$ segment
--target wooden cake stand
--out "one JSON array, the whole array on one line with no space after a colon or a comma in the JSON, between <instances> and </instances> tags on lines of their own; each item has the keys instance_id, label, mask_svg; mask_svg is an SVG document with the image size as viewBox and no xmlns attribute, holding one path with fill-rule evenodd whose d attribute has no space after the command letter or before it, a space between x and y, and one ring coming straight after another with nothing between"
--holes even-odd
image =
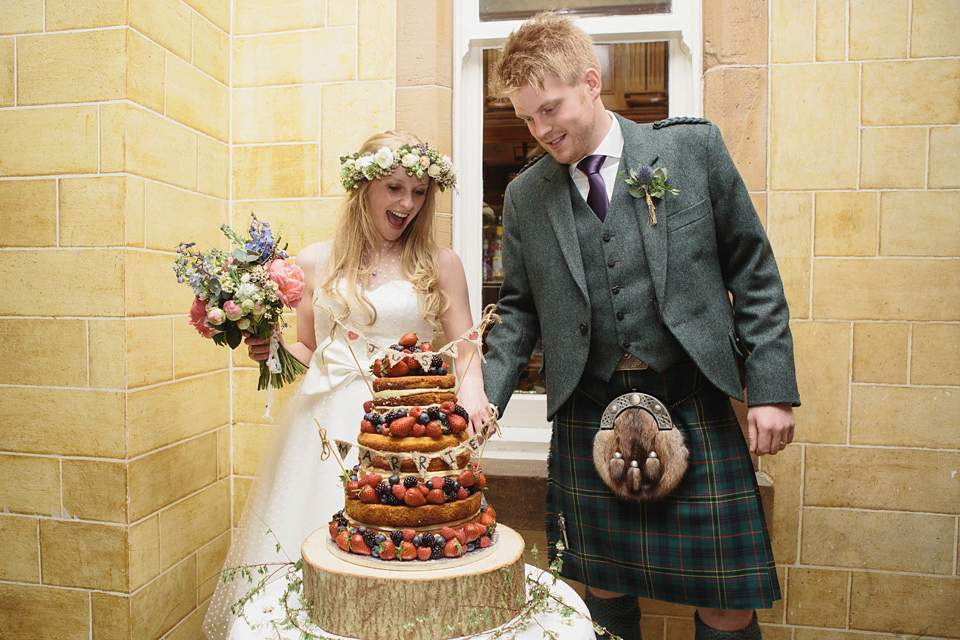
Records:
<instances>
[{"instance_id":1,"label":"wooden cake stand","mask_svg":"<svg viewBox=\"0 0 960 640\"><path fill-rule=\"evenodd\" d=\"M330 535L325 527L308 536L302 545L304 593L313 622L325 631L343 636L373 640L439 640L477 633L505 624L517 616L526 597L524 566L522 558L524 543L520 535L508 527L498 523L496 530L498 538L490 553L472 562L464 562L469 556L457 559L446 566L443 559L424 562L413 560L405 562L433 565L432 570L401 571L395 561L384 562L378 567L348 562L328 540Z\"/></svg>"}]
</instances>

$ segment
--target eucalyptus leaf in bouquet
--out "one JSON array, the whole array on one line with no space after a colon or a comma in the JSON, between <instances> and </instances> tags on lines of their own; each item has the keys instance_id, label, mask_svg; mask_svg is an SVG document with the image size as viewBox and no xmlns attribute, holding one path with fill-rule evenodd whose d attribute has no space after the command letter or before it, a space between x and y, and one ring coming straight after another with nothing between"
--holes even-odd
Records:
<instances>
[{"instance_id":1,"label":"eucalyptus leaf in bouquet","mask_svg":"<svg viewBox=\"0 0 960 640\"><path fill-rule=\"evenodd\" d=\"M214 248L204 252L194 250L195 242L178 244L174 270L178 281L191 287L195 296L190 312L190 323L203 336L212 339L216 344L236 349L248 335L270 341L271 348L269 360L260 362L259 391L268 387L279 388L294 381L297 375L306 370L306 366L290 354L280 340L280 331L285 325L282 318L284 307L296 310L304 290L302 269L289 261L285 245L281 246L279 234L275 239L269 224L252 215L247 237L239 235L225 223L220 228L236 248L227 252Z\"/></svg>"}]
</instances>

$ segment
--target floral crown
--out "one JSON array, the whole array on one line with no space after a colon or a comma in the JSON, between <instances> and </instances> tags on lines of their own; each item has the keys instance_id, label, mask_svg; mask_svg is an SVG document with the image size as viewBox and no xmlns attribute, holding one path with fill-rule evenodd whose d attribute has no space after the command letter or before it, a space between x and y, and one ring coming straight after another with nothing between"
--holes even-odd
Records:
<instances>
[{"instance_id":1,"label":"floral crown","mask_svg":"<svg viewBox=\"0 0 960 640\"><path fill-rule=\"evenodd\" d=\"M408 175L423 179L425 175L434 180L441 191L456 185L456 174L450 158L429 147L425 142L417 145L405 144L394 151L387 147L383 147L375 153L367 152L340 157L341 168L341 182L347 191L353 190L364 180L380 179L383 175L392 173L397 167L402 167Z\"/></svg>"}]
</instances>

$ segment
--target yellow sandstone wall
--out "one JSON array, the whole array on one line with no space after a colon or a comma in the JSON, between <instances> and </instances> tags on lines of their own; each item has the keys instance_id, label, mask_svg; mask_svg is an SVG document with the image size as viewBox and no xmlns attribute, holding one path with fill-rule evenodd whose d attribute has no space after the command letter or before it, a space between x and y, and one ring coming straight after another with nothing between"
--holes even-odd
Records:
<instances>
[{"instance_id":1,"label":"yellow sandstone wall","mask_svg":"<svg viewBox=\"0 0 960 640\"><path fill-rule=\"evenodd\" d=\"M255 390L257 372L242 350L233 355L201 338L185 323L190 291L173 279L172 260L177 242L193 240L200 249L228 245L217 228L223 221L243 230L253 212L282 232L293 253L329 235L341 196L338 156L354 151L374 131L400 126L451 152L451 2L373 0L284 1L244 0L7 0L0 11L0 271L7 288L0 310L0 347L10 355L0 373L0 571L0 628L5 638L198 638L199 625L271 427L263 417L265 396ZM450 197L441 200L441 238L450 243ZM286 389L274 399L273 415L281 415Z\"/></svg>"},{"instance_id":2,"label":"yellow sandstone wall","mask_svg":"<svg viewBox=\"0 0 960 640\"><path fill-rule=\"evenodd\" d=\"M784 257L804 406L798 412L802 445L760 464L788 488L776 514L779 557L786 566L788 594L780 622L797 627L796 640L822 638L824 632L803 627L836 629L831 638L848 638L843 629L960 638L960 581L957 574L960 444L960 130L960 5L952 0L884 1L771 1L768 225L776 252Z\"/></svg>"},{"instance_id":3,"label":"yellow sandstone wall","mask_svg":"<svg viewBox=\"0 0 960 640\"><path fill-rule=\"evenodd\" d=\"M0 634L5 638L149 638L177 627L171 637L196 637L196 608L208 589L197 590L199 579L216 571L229 523L230 376L227 353L198 338L184 320L190 291L175 282L171 268L176 242L193 238L203 245L223 244L216 227L228 220L229 114L229 5L227 0L10 0L0 10L0 260L5 292L0 307L0 344L7 356L0 370L0 509Z\"/></svg>"},{"instance_id":4,"label":"yellow sandstone wall","mask_svg":"<svg viewBox=\"0 0 960 640\"><path fill-rule=\"evenodd\" d=\"M960 4L952 0L704 0L704 112L720 127L771 236L790 304L803 406L797 410L797 443L757 465L775 480L774 546L785 599L759 615L767 640L855 640L863 638L960 638L960 581L958 575L960 492L960 77ZM644 602L644 636L681 640L693 635L690 609Z\"/></svg>"},{"instance_id":5,"label":"yellow sandstone wall","mask_svg":"<svg viewBox=\"0 0 960 640\"><path fill-rule=\"evenodd\" d=\"M329 239L344 193L340 180L340 156L356 152L365 139L375 132L393 128L409 130L445 153L452 153L452 2L431 0L330 0L325 4L298 1L266 3L261 0L235 0L232 90L232 217L237 226L245 225L251 213L278 226L294 255L310 243ZM234 352L233 419L234 524L238 519L273 428L264 416L264 394L254 392L257 372L243 349ZM438 198L438 238L449 247L451 230L451 200L448 192ZM282 415L283 401L289 394L286 389L279 393L270 415ZM294 337L294 316L286 335Z\"/></svg>"},{"instance_id":6,"label":"yellow sandstone wall","mask_svg":"<svg viewBox=\"0 0 960 640\"><path fill-rule=\"evenodd\" d=\"M355 151L371 132L393 128L395 104L394 59L395 3L384 0L331 0L327 2L235 0L232 48L232 217L238 228L248 224L251 212L280 231L293 256L310 243L329 239L344 191L339 181L339 156ZM264 392L254 392L258 373L242 348L234 352L234 434L233 457L234 488L233 515L236 524L273 428L264 416ZM280 417L290 389L283 389L277 396L270 415ZM295 340L295 316L290 313L286 336Z\"/></svg>"}]
</instances>

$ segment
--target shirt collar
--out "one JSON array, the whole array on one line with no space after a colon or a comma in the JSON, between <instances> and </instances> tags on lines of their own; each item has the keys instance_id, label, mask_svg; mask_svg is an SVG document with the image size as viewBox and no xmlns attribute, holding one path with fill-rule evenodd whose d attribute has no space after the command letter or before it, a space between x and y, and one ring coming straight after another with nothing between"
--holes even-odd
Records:
<instances>
[{"instance_id":1,"label":"shirt collar","mask_svg":"<svg viewBox=\"0 0 960 640\"><path fill-rule=\"evenodd\" d=\"M621 157L624 141L621 127L617 118L612 112L607 111L611 118L612 122L610 129L605 137L591 155L602 155L618 159Z\"/></svg>"},{"instance_id":2,"label":"shirt collar","mask_svg":"<svg viewBox=\"0 0 960 640\"><path fill-rule=\"evenodd\" d=\"M624 139L621 126L616 115L608 110L605 112L611 116L611 126L604 138L595 150L590 155L603 155L609 157L604 163L604 167L611 162L611 158L616 160L618 164L621 157L624 144ZM575 162L569 165L571 176L577 171L576 166L582 158Z\"/></svg>"}]
</instances>

